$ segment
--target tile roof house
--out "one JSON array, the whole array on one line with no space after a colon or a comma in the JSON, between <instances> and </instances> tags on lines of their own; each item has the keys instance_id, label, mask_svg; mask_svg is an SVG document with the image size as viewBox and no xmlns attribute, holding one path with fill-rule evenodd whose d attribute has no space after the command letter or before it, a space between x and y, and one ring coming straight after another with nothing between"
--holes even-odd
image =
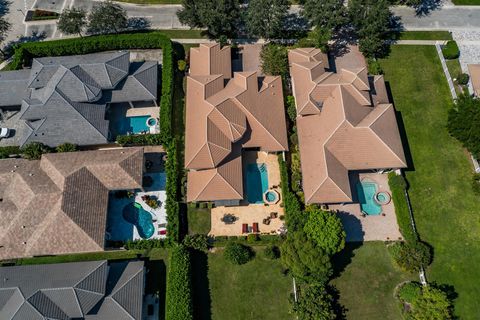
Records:
<instances>
[{"instance_id":1,"label":"tile roof house","mask_svg":"<svg viewBox=\"0 0 480 320\"><path fill-rule=\"evenodd\" d=\"M9 110L18 106L25 129L19 146L33 141L37 141L53 147L66 142L82 145L92 145L108 143L109 137L109 122L105 116L109 104L142 101L157 101L157 78L158 70L157 61L131 62L129 52L100 53L72 56L34 58L30 70L0 72L0 109L4 108Z\"/></svg>"},{"instance_id":2,"label":"tile roof house","mask_svg":"<svg viewBox=\"0 0 480 320\"><path fill-rule=\"evenodd\" d=\"M281 78L277 76L259 77L256 71L236 72L232 77L231 52L229 45L221 48L219 44L201 44L199 48L190 48L190 72L187 79L186 116L186 135L185 166L188 170L187 201L207 201L240 200L244 197L243 183L242 148L254 148L269 152L286 151L288 147Z\"/></svg>"},{"instance_id":3,"label":"tile roof house","mask_svg":"<svg viewBox=\"0 0 480 320\"><path fill-rule=\"evenodd\" d=\"M44 154L40 160L31 161L23 159L5 159L0 161L0 259L8 259L29 256L100 251L104 251L109 191L117 190L141 189L144 164L143 148L128 148L123 149Z\"/></svg>"},{"instance_id":4,"label":"tile roof house","mask_svg":"<svg viewBox=\"0 0 480 320\"><path fill-rule=\"evenodd\" d=\"M82 262L55 264L6 267L0 268L0 278L3 279L0 284L0 318L4 320L40 320L51 319L66 320L71 319L100 320L142 320L144 285L144 263L140 261L122 262L93 261L91 262Z\"/></svg>"},{"instance_id":5,"label":"tile roof house","mask_svg":"<svg viewBox=\"0 0 480 320\"><path fill-rule=\"evenodd\" d=\"M476 96L480 96L480 64L468 64L468 69L472 86L474 93Z\"/></svg>"},{"instance_id":6,"label":"tile roof house","mask_svg":"<svg viewBox=\"0 0 480 320\"><path fill-rule=\"evenodd\" d=\"M350 52L335 60L336 72L330 71L328 57L318 49L310 48L300 48L289 51L290 71L297 112L297 124L303 182L306 203L344 203L353 201L348 171L361 170L371 170L395 168L402 168L407 166L393 106L389 101L383 76L368 77L365 59L356 47L349 47Z\"/></svg>"}]
</instances>

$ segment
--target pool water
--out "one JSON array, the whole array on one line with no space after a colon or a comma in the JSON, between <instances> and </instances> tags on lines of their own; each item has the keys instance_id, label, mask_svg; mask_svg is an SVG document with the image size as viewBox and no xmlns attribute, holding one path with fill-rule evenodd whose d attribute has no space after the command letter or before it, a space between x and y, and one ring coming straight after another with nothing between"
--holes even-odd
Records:
<instances>
[{"instance_id":1,"label":"pool water","mask_svg":"<svg viewBox=\"0 0 480 320\"><path fill-rule=\"evenodd\" d=\"M125 117L120 125L120 128L118 128L119 133L122 134L127 134L128 132L137 134L142 132L145 131L149 132L150 128L147 125L147 120L151 117L149 116L136 116L132 117Z\"/></svg>"},{"instance_id":2,"label":"pool water","mask_svg":"<svg viewBox=\"0 0 480 320\"><path fill-rule=\"evenodd\" d=\"M276 201L277 200L277 196L275 192L270 191L266 193L266 197L267 201L272 202Z\"/></svg>"},{"instance_id":3,"label":"pool water","mask_svg":"<svg viewBox=\"0 0 480 320\"><path fill-rule=\"evenodd\" d=\"M361 182L356 185L357 192L362 211L368 215L379 215L382 211L381 207L375 200L375 196L377 192L377 187L376 183L372 182Z\"/></svg>"},{"instance_id":4,"label":"pool water","mask_svg":"<svg viewBox=\"0 0 480 320\"><path fill-rule=\"evenodd\" d=\"M253 164L248 164L246 170L246 187L247 199L249 203L259 204L263 203L263 195L268 189L268 174L267 167L265 163L261 163L259 164L255 163Z\"/></svg>"},{"instance_id":5,"label":"pool water","mask_svg":"<svg viewBox=\"0 0 480 320\"><path fill-rule=\"evenodd\" d=\"M123 218L128 222L134 225L137 229L138 233L143 239L147 239L153 236L154 232L154 226L152 221L151 214L143 209L139 204L135 203L130 203L124 207L123 212Z\"/></svg>"}]
</instances>

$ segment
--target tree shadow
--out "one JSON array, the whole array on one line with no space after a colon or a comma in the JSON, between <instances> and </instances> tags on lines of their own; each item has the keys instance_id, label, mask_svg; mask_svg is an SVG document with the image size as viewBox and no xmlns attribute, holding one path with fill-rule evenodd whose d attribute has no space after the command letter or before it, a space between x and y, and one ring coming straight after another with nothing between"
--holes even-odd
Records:
<instances>
[{"instance_id":1,"label":"tree shadow","mask_svg":"<svg viewBox=\"0 0 480 320\"><path fill-rule=\"evenodd\" d=\"M192 274L193 298L194 319L210 320L212 318L211 311L211 303L209 283L208 274L208 255L204 252L196 250L192 250L192 270L196 270Z\"/></svg>"},{"instance_id":2,"label":"tree shadow","mask_svg":"<svg viewBox=\"0 0 480 320\"><path fill-rule=\"evenodd\" d=\"M429 15L432 11L439 9L442 5L443 0L424 0L418 5L414 5L413 7L415 11L416 16L419 17L425 16Z\"/></svg>"},{"instance_id":3,"label":"tree shadow","mask_svg":"<svg viewBox=\"0 0 480 320\"><path fill-rule=\"evenodd\" d=\"M3 50L4 52L6 57L10 57L15 52L13 52L16 45L23 43L30 42L42 41L42 40L46 39L46 33L44 32L36 33L38 32L33 32L32 35L19 37L18 39L11 41L7 43L6 44Z\"/></svg>"},{"instance_id":4,"label":"tree shadow","mask_svg":"<svg viewBox=\"0 0 480 320\"><path fill-rule=\"evenodd\" d=\"M142 17L131 17L133 18L129 18L127 22L127 29L132 30L145 30L150 28L151 27L151 23L149 19Z\"/></svg>"},{"instance_id":5,"label":"tree shadow","mask_svg":"<svg viewBox=\"0 0 480 320\"><path fill-rule=\"evenodd\" d=\"M333 274L332 278L336 278L340 276L346 268L352 261L352 260L355 255L355 251L363 245L363 242L347 242L344 249L339 253L335 254L332 259L333 269Z\"/></svg>"},{"instance_id":6,"label":"tree shadow","mask_svg":"<svg viewBox=\"0 0 480 320\"><path fill-rule=\"evenodd\" d=\"M285 39L299 39L307 36L309 29L308 21L300 15L293 13L287 15L284 19L283 29L284 29L278 37Z\"/></svg>"},{"instance_id":7,"label":"tree shadow","mask_svg":"<svg viewBox=\"0 0 480 320\"><path fill-rule=\"evenodd\" d=\"M10 12L10 6L12 2L10 1L4 0L0 0L0 16L2 16Z\"/></svg>"},{"instance_id":8,"label":"tree shadow","mask_svg":"<svg viewBox=\"0 0 480 320\"><path fill-rule=\"evenodd\" d=\"M347 241L354 241L363 242L365 233L362 226L361 221L355 216L347 212L342 211L338 211L336 214L340 219L344 227L346 233L346 237ZM356 183L353 183L352 186L356 186Z\"/></svg>"},{"instance_id":9,"label":"tree shadow","mask_svg":"<svg viewBox=\"0 0 480 320\"><path fill-rule=\"evenodd\" d=\"M334 286L330 284L330 285L327 286L327 290L330 295L332 296L333 300L333 310L335 311L336 319L339 320L345 320L347 319L346 314L348 310L345 306L341 305L339 301L340 299L340 293L338 289Z\"/></svg>"}]
</instances>

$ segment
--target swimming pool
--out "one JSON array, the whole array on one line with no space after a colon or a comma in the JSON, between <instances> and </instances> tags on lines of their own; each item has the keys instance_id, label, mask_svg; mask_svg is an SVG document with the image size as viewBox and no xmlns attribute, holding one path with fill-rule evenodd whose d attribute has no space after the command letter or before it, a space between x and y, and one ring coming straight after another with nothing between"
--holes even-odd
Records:
<instances>
[{"instance_id":1,"label":"swimming pool","mask_svg":"<svg viewBox=\"0 0 480 320\"><path fill-rule=\"evenodd\" d=\"M368 215L379 215L382 211L381 207L375 200L375 196L377 192L377 184L373 182L367 182L363 182L357 183L356 187L359 201L361 206L361 210Z\"/></svg>"},{"instance_id":2,"label":"swimming pool","mask_svg":"<svg viewBox=\"0 0 480 320\"><path fill-rule=\"evenodd\" d=\"M140 204L136 203L130 203L124 207L123 212L123 218L128 222L134 225L137 229L138 233L143 239L147 239L153 236L154 232L154 226L152 221L151 214L143 209Z\"/></svg>"},{"instance_id":3,"label":"swimming pool","mask_svg":"<svg viewBox=\"0 0 480 320\"><path fill-rule=\"evenodd\" d=\"M246 170L246 187L247 199L249 203L260 204L264 202L263 197L264 193L268 190L268 174L267 167L265 163L255 163L251 164L248 164Z\"/></svg>"},{"instance_id":4,"label":"swimming pool","mask_svg":"<svg viewBox=\"0 0 480 320\"><path fill-rule=\"evenodd\" d=\"M150 130L149 125L148 127L147 122L151 117L149 116L136 116L132 117L126 117L120 122L118 130L119 134L136 133L134 134L145 132L143 131L149 132Z\"/></svg>"}]
</instances>

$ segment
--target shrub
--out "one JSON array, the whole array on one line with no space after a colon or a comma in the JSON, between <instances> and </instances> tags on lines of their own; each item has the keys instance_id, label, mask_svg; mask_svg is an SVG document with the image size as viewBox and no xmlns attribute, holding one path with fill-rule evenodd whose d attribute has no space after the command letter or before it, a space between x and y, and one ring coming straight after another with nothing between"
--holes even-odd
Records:
<instances>
[{"instance_id":1,"label":"shrub","mask_svg":"<svg viewBox=\"0 0 480 320\"><path fill-rule=\"evenodd\" d=\"M248 234L247 237L247 243L254 243L258 241L259 240L259 236L256 234Z\"/></svg>"},{"instance_id":2,"label":"shrub","mask_svg":"<svg viewBox=\"0 0 480 320\"><path fill-rule=\"evenodd\" d=\"M465 73L462 73L457 76L457 83L461 85L467 85L469 81L469 75Z\"/></svg>"},{"instance_id":3,"label":"shrub","mask_svg":"<svg viewBox=\"0 0 480 320\"><path fill-rule=\"evenodd\" d=\"M419 283L415 282L410 282L403 284L398 291L397 295L399 299L408 303L411 303L418 298L421 294L421 286Z\"/></svg>"},{"instance_id":4,"label":"shrub","mask_svg":"<svg viewBox=\"0 0 480 320\"><path fill-rule=\"evenodd\" d=\"M78 151L78 146L74 144L69 143L65 143L56 147L56 152L62 153L63 152L73 152Z\"/></svg>"},{"instance_id":5,"label":"shrub","mask_svg":"<svg viewBox=\"0 0 480 320\"><path fill-rule=\"evenodd\" d=\"M0 159L8 158L9 156L14 155L20 154L20 147L16 146L7 146L5 147L0 147Z\"/></svg>"},{"instance_id":6,"label":"shrub","mask_svg":"<svg viewBox=\"0 0 480 320\"><path fill-rule=\"evenodd\" d=\"M159 134L143 134L141 135L121 135L117 136L116 141L116 143L120 144L122 146L135 146L156 145L160 145L161 143L161 135Z\"/></svg>"},{"instance_id":7,"label":"shrub","mask_svg":"<svg viewBox=\"0 0 480 320\"><path fill-rule=\"evenodd\" d=\"M378 60L370 59L367 60L368 66L368 73L374 75L380 75L384 73L382 68Z\"/></svg>"},{"instance_id":8,"label":"shrub","mask_svg":"<svg viewBox=\"0 0 480 320\"><path fill-rule=\"evenodd\" d=\"M126 250L146 250L154 248L163 248L166 246L166 242L164 240L160 239L139 239L141 240L130 241L132 240L127 241L124 246Z\"/></svg>"},{"instance_id":9,"label":"shrub","mask_svg":"<svg viewBox=\"0 0 480 320\"><path fill-rule=\"evenodd\" d=\"M182 72L186 70L186 68L187 64L185 60L178 60L177 64L178 66L178 70Z\"/></svg>"},{"instance_id":10,"label":"shrub","mask_svg":"<svg viewBox=\"0 0 480 320\"><path fill-rule=\"evenodd\" d=\"M480 173L474 173L472 179L472 188L475 194L480 195Z\"/></svg>"},{"instance_id":11,"label":"shrub","mask_svg":"<svg viewBox=\"0 0 480 320\"><path fill-rule=\"evenodd\" d=\"M184 237L183 244L186 246L190 248L202 251L207 251L209 246L209 240L207 235L197 234L193 235L188 235Z\"/></svg>"},{"instance_id":12,"label":"shrub","mask_svg":"<svg viewBox=\"0 0 480 320\"><path fill-rule=\"evenodd\" d=\"M325 320L333 320L337 318L334 309L334 302L333 297L329 294L327 288L323 285L314 284L308 285L300 286L298 292L298 299L296 303L293 299L290 299L291 307L291 313L295 314L297 320L308 320L312 319Z\"/></svg>"},{"instance_id":13,"label":"shrub","mask_svg":"<svg viewBox=\"0 0 480 320\"><path fill-rule=\"evenodd\" d=\"M426 244L422 242L418 241L412 242L403 242L397 243L393 245L389 248L392 255L394 259L398 266L406 271L412 272L417 271L428 266L432 261L432 251L430 247Z\"/></svg>"},{"instance_id":14,"label":"shrub","mask_svg":"<svg viewBox=\"0 0 480 320\"><path fill-rule=\"evenodd\" d=\"M389 175L389 185L395 188L397 188L405 190L407 186L407 184L405 178L401 175L393 174L395 175Z\"/></svg>"},{"instance_id":15,"label":"shrub","mask_svg":"<svg viewBox=\"0 0 480 320\"><path fill-rule=\"evenodd\" d=\"M241 244L236 242L228 242L225 248L224 255L224 256L226 260L233 264L240 265L244 264L251 260L253 257L253 252L250 247Z\"/></svg>"},{"instance_id":16,"label":"shrub","mask_svg":"<svg viewBox=\"0 0 480 320\"><path fill-rule=\"evenodd\" d=\"M295 103L295 99L293 96L289 95L286 98L287 109L287 113L289 118L292 123L295 123L297 112Z\"/></svg>"},{"instance_id":17,"label":"shrub","mask_svg":"<svg viewBox=\"0 0 480 320\"><path fill-rule=\"evenodd\" d=\"M453 318L453 307L452 302L449 298L446 292L442 291L441 289L430 286L426 286L421 288L422 294L416 299L412 301L412 309L408 312L412 319L421 320L425 319L446 320Z\"/></svg>"},{"instance_id":18,"label":"shrub","mask_svg":"<svg viewBox=\"0 0 480 320\"><path fill-rule=\"evenodd\" d=\"M51 148L39 142L32 142L28 144L21 148L21 152L24 158L31 160L37 160L41 158L42 154L51 152L52 150Z\"/></svg>"},{"instance_id":19,"label":"shrub","mask_svg":"<svg viewBox=\"0 0 480 320\"><path fill-rule=\"evenodd\" d=\"M304 231L308 238L314 241L317 245L320 248L325 252L330 255L340 252L345 246L345 242L346 234L343 228L343 224L337 215L331 212L321 210L315 207L308 207L305 213L308 217L304 227Z\"/></svg>"},{"instance_id":20,"label":"shrub","mask_svg":"<svg viewBox=\"0 0 480 320\"><path fill-rule=\"evenodd\" d=\"M191 270L190 251L185 247L181 245L170 249L169 263L167 277L166 300L166 320L186 320L193 319L192 287L191 278Z\"/></svg>"},{"instance_id":21,"label":"shrub","mask_svg":"<svg viewBox=\"0 0 480 320\"><path fill-rule=\"evenodd\" d=\"M455 59L459 57L460 53L459 49L456 42L452 40L449 40L446 45L442 47L442 52L445 59Z\"/></svg>"},{"instance_id":22,"label":"shrub","mask_svg":"<svg viewBox=\"0 0 480 320\"><path fill-rule=\"evenodd\" d=\"M274 260L279 258L280 256L280 251L278 247L274 245L268 245L264 250L264 254L267 259Z\"/></svg>"}]
</instances>

